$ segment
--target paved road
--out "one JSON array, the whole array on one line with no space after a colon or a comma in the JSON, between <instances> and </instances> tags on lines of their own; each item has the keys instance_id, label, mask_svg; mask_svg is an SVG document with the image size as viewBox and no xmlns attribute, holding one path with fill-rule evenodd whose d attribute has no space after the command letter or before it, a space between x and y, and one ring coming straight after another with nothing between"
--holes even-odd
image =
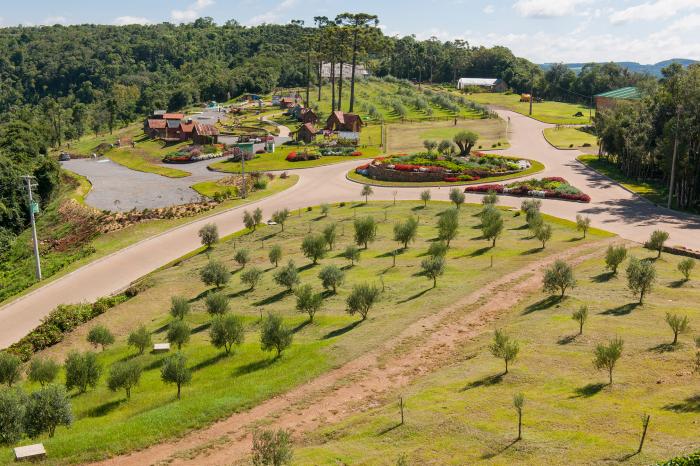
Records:
<instances>
[{"instance_id":1,"label":"paved road","mask_svg":"<svg viewBox=\"0 0 700 466\"><path fill-rule=\"evenodd\" d=\"M19 339L38 324L45 315L58 304L89 301L122 289L138 278L198 247L199 243L197 232L205 223L215 222L222 236L243 229L242 212L245 208L260 207L266 216L281 208L294 209L326 202L360 200L360 186L346 179L345 174L356 165L357 160L339 164L298 171L301 179L295 186L284 192L261 200L252 205L222 212L210 218L199 220L138 243L85 266L11 303L0 309L0 347L4 347ZM503 118L511 117L511 147L506 153L542 161L547 167L544 173L535 176L562 176L592 196L590 205L552 200L543 200L543 212L573 220L578 213L590 215L593 226L603 228L635 241L644 241L654 229L662 228L671 234L670 243L700 250L700 217L673 213L652 205L576 162L577 151L560 151L547 144L542 135L542 130L549 126L513 112L499 111ZM385 200L392 199L395 190L399 199L418 199L422 188L375 188L373 199ZM432 188L433 199L446 200L449 194L449 188ZM504 196L502 200L503 205L519 206L522 199ZM467 195L467 202L480 202L480 195Z\"/></svg>"}]
</instances>

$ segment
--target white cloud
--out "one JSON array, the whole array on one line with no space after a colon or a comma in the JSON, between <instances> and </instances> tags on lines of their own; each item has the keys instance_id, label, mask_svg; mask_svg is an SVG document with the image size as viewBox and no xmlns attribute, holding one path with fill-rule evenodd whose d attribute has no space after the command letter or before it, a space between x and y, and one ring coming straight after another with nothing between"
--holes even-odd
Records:
<instances>
[{"instance_id":1,"label":"white cloud","mask_svg":"<svg viewBox=\"0 0 700 466\"><path fill-rule=\"evenodd\" d=\"M592 2L589 0L518 0L513 4L513 8L523 17L547 18L559 17L576 14L578 6Z\"/></svg>"},{"instance_id":2,"label":"white cloud","mask_svg":"<svg viewBox=\"0 0 700 466\"><path fill-rule=\"evenodd\" d=\"M123 26L125 25L138 24L143 25L152 24L152 21L144 17L130 16L120 16L115 19L114 22L115 25Z\"/></svg>"},{"instance_id":3,"label":"white cloud","mask_svg":"<svg viewBox=\"0 0 700 466\"><path fill-rule=\"evenodd\" d=\"M257 25L265 23L279 23L281 20L285 12L298 4L298 0L282 0L279 4L262 14L252 17L248 22L249 25Z\"/></svg>"},{"instance_id":4,"label":"white cloud","mask_svg":"<svg viewBox=\"0 0 700 466\"><path fill-rule=\"evenodd\" d=\"M656 21L662 19L667 19L675 17L680 11L700 8L700 1L696 0L657 0L653 1L649 1L620 10L614 11L610 16L610 22L616 24L637 21Z\"/></svg>"},{"instance_id":5,"label":"white cloud","mask_svg":"<svg viewBox=\"0 0 700 466\"><path fill-rule=\"evenodd\" d=\"M484 12L482 13L488 14L492 14L495 12L495 8L493 5L489 4L485 6L484 7L482 11Z\"/></svg>"},{"instance_id":6,"label":"white cloud","mask_svg":"<svg viewBox=\"0 0 700 466\"><path fill-rule=\"evenodd\" d=\"M189 8L182 10L171 10L171 17L173 21L180 22L191 22L200 17L202 10L214 4L214 0L196 0Z\"/></svg>"},{"instance_id":7,"label":"white cloud","mask_svg":"<svg viewBox=\"0 0 700 466\"><path fill-rule=\"evenodd\" d=\"M39 24L45 25L66 24L67 24L68 21L66 17L62 16L50 16L46 18Z\"/></svg>"}]
</instances>

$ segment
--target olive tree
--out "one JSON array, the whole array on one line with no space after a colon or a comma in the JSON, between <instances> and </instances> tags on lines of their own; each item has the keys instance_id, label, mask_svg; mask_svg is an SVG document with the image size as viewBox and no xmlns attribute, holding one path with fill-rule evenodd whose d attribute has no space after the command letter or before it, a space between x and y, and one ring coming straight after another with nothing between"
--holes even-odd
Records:
<instances>
[{"instance_id":1,"label":"olive tree","mask_svg":"<svg viewBox=\"0 0 700 466\"><path fill-rule=\"evenodd\" d=\"M402 244L403 245L403 249L407 249L409 243L415 241L417 235L418 227L418 221L414 217L410 217L405 221L394 225L394 240Z\"/></svg>"},{"instance_id":2,"label":"olive tree","mask_svg":"<svg viewBox=\"0 0 700 466\"><path fill-rule=\"evenodd\" d=\"M504 375L508 373L508 369L509 363L515 361L519 352L519 343L502 330L501 329L497 329L494 334L493 342L489 346L489 350L494 357L505 360L505 368Z\"/></svg>"},{"instance_id":3,"label":"olive tree","mask_svg":"<svg viewBox=\"0 0 700 466\"><path fill-rule=\"evenodd\" d=\"M96 348L101 345L103 351L108 346L114 343L115 338L111 332L105 327L101 325L98 325L90 329L87 336L87 341L92 344Z\"/></svg>"},{"instance_id":4,"label":"olive tree","mask_svg":"<svg viewBox=\"0 0 700 466\"><path fill-rule=\"evenodd\" d=\"M616 246L612 245L609 245L606 251L605 261L606 265L606 269L610 270L613 275L617 275L618 268L621 263L626 259L627 253L627 248L623 245Z\"/></svg>"},{"instance_id":5,"label":"olive tree","mask_svg":"<svg viewBox=\"0 0 700 466\"><path fill-rule=\"evenodd\" d=\"M489 190L486 195L482 198L482 205L487 206L494 206L498 204L499 203L499 199L497 193L493 190Z\"/></svg>"},{"instance_id":6,"label":"olive tree","mask_svg":"<svg viewBox=\"0 0 700 466\"><path fill-rule=\"evenodd\" d=\"M590 217L586 216L578 215L576 217L577 232L578 231L582 232L584 240L587 236L587 233L590 227L591 221Z\"/></svg>"},{"instance_id":7,"label":"olive tree","mask_svg":"<svg viewBox=\"0 0 700 466\"><path fill-rule=\"evenodd\" d=\"M500 210L493 208L488 208L484 210L481 220L481 229L483 238L492 242L492 247L495 247L497 239L500 237L504 229L504 222ZM492 205L491 203L486 205Z\"/></svg>"},{"instance_id":8,"label":"olive tree","mask_svg":"<svg viewBox=\"0 0 700 466\"><path fill-rule=\"evenodd\" d=\"M261 224L263 219L263 214L262 210L258 206L253 212L252 217L255 225Z\"/></svg>"},{"instance_id":9,"label":"olive tree","mask_svg":"<svg viewBox=\"0 0 700 466\"><path fill-rule=\"evenodd\" d=\"M304 237L301 245L301 249L305 257L312 260L313 265L316 265L320 259L324 258L326 254L326 243L325 238L321 235L315 235L311 234Z\"/></svg>"},{"instance_id":10,"label":"olive tree","mask_svg":"<svg viewBox=\"0 0 700 466\"><path fill-rule=\"evenodd\" d=\"M323 228L322 234L326 244L329 250L333 250L336 241L337 231L337 227L335 223L332 223Z\"/></svg>"},{"instance_id":11,"label":"olive tree","mask_svg":"<svg viewBox=\"0 0 700 466\"><path fill-rule=\"evenodd\" d=\"M28 399L23 391L16 387L12 389L0 389L0 445L6 446L10 446L20 441L25 431L26 410Z\"/></svg>"},{"instance_id":12,"label":"olive tree","mask_svg":"<svg viewBox=\"0 0 700 466\"><path fill-rule=\"evenodd\" d=\"M551 239L552 235L552 229L551 225L542 223L536 230L534 234L536 239L538 239L542 244L542 249L545 249L547 242Z\"/></svg>"},{"instance_id":13,"label":"olive tree","mask_svg":"<svg viewBox=\"0 0 700 466\"><path fill-rule=\"evenodd\" d=\"M253 216L249 211L245 210L243 214L243 221L244 225L248 230L255 231L257 224Z\"/></svg>"},{"instance_id":14,"label":"olive tree","mask_svg":"<svg viewBox=\"0 0 700 466\"><path fill-rule=\"evenodd\" d=\"M436 141L432 140L423 140L423 145L426 149L428 153L428 154L432 154L433 151L438 147L438 143Z\"/></svg>"},{"instance_id":15,"label":"olive tree","mask_svg":"<svg viewBox=\"0 0 700 466\"><path fill-rule=\"evenodd\" d=\"M443 241L435 241L430 244L427 253L430 257L445 257L448 250L447 244Z\"/></svg>"},{"instance_id":16,"label":"olive tree","mask_svg":"<svg viewBox=\"0 0 700 466\"><path fill-rule=\"evenodd\" d=\"M532 221L539 215L541 219L540 208L541 210L541 201L537 199L528 199L522 201L521 206L521 211L525 213L527 226L530 227Z\"/></svg>"},{"instance_id":17,"label":"olive tree","mask_svg":"<svg viewBox=\"0 0 700 466\"><path fill-rule=\"evenodd\" d=\"M657 258L660 258L662 252L666 241L669 239L669 233L661 230L656 230L651 234L650 238L645 245L646 248L657 251Z\"/></svg>"},{"instance_id":18,"label":"olive tree","mask_svg":"<svg viewBox=\"0 0 700 466\"><path fill-rule=\"evenodd\" d=\"M268 256L270 263L277 267L280 260L282 259L283 253L281 246L277 245L273 245L270 249Z\"/></svg>"},{"instance_id":19,"label":"olive tree","mask_svg":"<svg viewBox=\"0 0 700 466\"><path fill-rule=\"evenodd\" d=\"M167 384L175 384L177 387L177 400L181 399L181 388L182 386L190 383L192 376L191 370L187 366L187 358L179 352L164 359L161 369L161 380Z\"/></svg>"},{"instance_id":20,"label":"olive tree","mask_svg":"<svg viewBox=\"0 0 700 466\"><path fill-rule=\"evenodd\" d=\"M76 351L71 351L68 355L64 364L66 376L65 384L67 391L77 387L80 393L85 393L88 387L96 387L102 372L102 366L97 360L97 355L92 352L81 353Z\"/></svg>"},{"instance_id":21,"label":"olive tree","mask_svg":"<svg viewBox=\"0 0 700 466\"><path fill-rule=\"evenodd\" d=\"M577 310L572 313L572 319L576 321L579 325L579 335L582 335L584 325L588 318L589 313L587 305L583 305Z\"/></svg>"},{"instance_id":22,"label":"olive tree","mask_svg":"<svg viewBox=\"0 0 700 466\"><path fill-rule=\"evenodd\" d=\"M666 323L668 324L674 334L674 338L672 344L674 347L677 343L679 334L687 332L689 329L689 321L687 316L683 316L676 314L672 314L667 312L665 318Z\"/></svg>"},{"instance_id":23,"label":"olive tree","mask_svg":"<svg viewBox=\"0 0 700 466\"><path fill-rule=\"evenodd\" d=\"M21 379L21 360L15 355L4 351L0 351L0 383L11 386Z\"/></svg>"},{"instance_id":24,"label":"olive tree","mask_svg":"<svg viewBox=\"0 0 700 466\"><path fill-rule=\"evenodd\" d=\"M284 287L289 291L296 285L300 282L298 271L293 261L290 260L287 265L282 267L274 274L274 278L275 282Z\"/></svg>"},{"instance_id":25,"label":"olive tree","mask_svg":"<svg viewBox=\"0 0 700 466\"><path fill-rule=\"evenodd\" d=\"M560 298L564 297L567 289L576 285L572 267L563 260L557 259L553 264L545 269L543 279L543 290L547 293L551 293L560 292Z\"/></svg>"},{"instance_id":26,"label":"olive tree","mask_svg":"<svg viewBox=\"0 0 700 466\"><path fill-rule=\"evenodd\" d=\"M288 430L280 430L276 431L270 430L255 430L253 434L252 455L252 462L254 466L281 466L291 464L293 456L291 436Z\"/></svg>"},{"instance_id":27,"label":"olive tree","mask_svg":"<svg viewBox=\"0 0 700 466\"><path fill-rule=\"evenodd\" d=\"M437 287L437 278L444 274L445 263L444 257L438 256L434 257L430 257L425 259L421 262L421 266L422 272L428 278L433 280L433 288Z\"/></svg>"},{"instance_id":28,"label":"olive tree","mask_svg":"<svg viewBox=\"0 0 700 466\"><path fill-rule=\"evenodd\" d=\"M464 204L466 198L464 192L459 188L453 188L450 190L449 197L450 201L455 204L455 208L459 209L463 203Z\"/></svg>"},{"instance_id":29,"label":"olive tree","mask_svg":"<svg viewBox=\"0 0 700 466\"><path fill-rule=\"evenodd\" d=\"M368 197L374 194L374 192L371 186L369 185L364 185L361 191L361 195L365 198L365 204L369 203L368 202Z\"/></svg>"},{"instance_id":30,"label":"olive tree","mask_svg":"<svg viewBox=\"0 0 700 466\"><path fill-rule=\"evenodd\" d=\"M64 388L57 385L53 384L42 388L30 395L27 402L25 420L25 427L27 435L32 438L38 437L44 433L48 433L50 438L54 436L55 431L58 426L70 426L73 421L73 417L70 399Z\"/></svg>"},{"instance_id":31,"label":"olive tree","mask_svg":"<svg viewBox=\"0 0 700 466\"><path fill-rule=\"evenodd\" d=\"M199 230L198 234L201 240L201 244L209 250L213 245L219 241L219 237L218 228L216 224L210 223L205 225Z\"/></svg>"},{"instance_id":32,"label":"olive tree","mask_svg":"<svg viewBox=\"0 0 700 466\"><path fill-rule=\"evenodd\" d=\"M331 289L335 295L337 291L337 287L341 286L344 281L345 274L341 269L334 265L328 265L323 268L320 272L318 276L322 283L322 285L326 290Z\"/></svg>"},{"instance_id":33,"label":"olive tree","mask_svg":"<svg viewBox=\"0 0 700 466\"><path fill-rule=\"evenodd\" d=\"M129 334L128 339L128 345L132 346L137 349L139 355L143 354L146 348L150 347L152 344L151 334L148 331L145 326L142 325L137 329Z\"/></svg>"},{"instance_id":34,"label":"olive tree","mask_svg":"<svg viewBox=\"0 0 700 466\"><path fill-rule=\"evenodd\" d=\"M279 358L284 350L290 346L293 338L292 330L287 327L280 316L273 314L269 314L262 324L261 335L261 349L264 351L276 350L276 357Z\"/></svg>"},{"instance_id":35,"label":"olive tree","mask_svg":"<svg viewBox=\"0 0 700 466\"><path fill-rule=\"evenodd\" d=\"M249 290L254 290L257 285L260 281L263 275L263 271L256 267L252 267L247 269L241 273L241 282L249 286Z\"/></svg>"},{"instance_id":36,"label":"olive tree","mask_svg":"<svg viewBox=\"0 0 700 466\"><path fill-rule=\"evenodd\" d=\"M446 139L441 141L438 145L438 152L443 155L446 156L454 152L454 146L452 142Z\"/></svg>"},{"instance_id":37,"label":"olive tree","mask_svg":"<svg viewBox=\"0 0 700 466\"><path fill-rule=\"evenodd\" d=\"M346 298L347 311L350 315L359 314L362 321L366 320L368 314L371 308L379 299L380 291L376 286L365 283L354 285L350 295Z\"/></svg>"},{"instance_id":38,"label":"olive tree","mask_svg":"<svg viewBox=\"0 0 700 466\"><path fill-rule=\"evenodd\" d=\"M191 306L187 298L180 296L171 296L171 302L170 313L173 318L182 320L188 315L191 309Z\"/></svg>"},{"instance_id":39,"label":"olive tree","mask_svg":"<svg viewBox=\"0 0 700 466\"><path fill-rule=\"evenodd\" d=\"M244 248L236 251L234 255L234 260L243 270L251 259L250 251Z\"/></svg>"},{"instance_id":40,"label":"olive tree","mask_svg":"<svg viewBox=\"0 0 700 466\"><path fill-rule=\"evenodd\" d=\"M513 396L513 405L517 413L518 417L518 435L516 440L522 440L522 417L524 404L525 400L524 395L525 394L519 393Z\"/></svg>"},{"instance_id":41,"label":"olive tree","mask_svg":"<svg viewBox=\"0 0 700 466\"><path fill-rule=\"evenodd\" d=\"M469 154L474 146L478 140L478 134L474 132L470 131L459 131L453 138L454 143L457 145L460 151L460 155L465 156Z\"/></svg>"},{"instance_id":42,"label":"olive tree","mask_svg":"<svg viewBox=\"0 0 700 466\"><path fill-rule=\"evenodd\" d=\"M427 207L427 203L431 200L431 191L429 190L425 190L420 193L420 198L424 203L424 207Z\"/></svg>"},{"instance_id":43,"label":"olive tree","mask_svg":"<svg viewBox=\"0 0 700 466\"><path fill-rule=\"evenodd\" d=\"M609 384L612 385L613 381L613 371L616 364L622 354L624 343L622 339L616 337L615 339L609 341L608 344L599 344L595 347L593 364L595 368L599 370L607 369L609 376Z\"/></svg>"},{"instance_id":44,"label":"olive tree","mask_svg":"<svg viewBox=\"0 0 700 466\"><path fill-rule=\"evenodd\" d=\"M116 363L111 366L107 381L108 388L114 392L121 389L125 390L127 400L131 399L130 398L132 388L138 385L142 372L142 368L138 362L134 360L116 362Z\"/></svg>"},{"instance_id":45,"label":"olive tree","mask_svg":"<svg viewBox=\"0 0 700 466\"><path fill-rule=\"evenodd\" d=\"M176 345L179 349L190 340L191 334L191 330L189 326L186 322L179 320L174 320L169 324L168 331L166 337L168 341L172 345Z\"/></svg>"},{"instance_id":46,"label":"olive tree","mask_svg":"<svg viewBox=\"0 0 700 466\"><path fill-rule=\"evenodd\" d=\"M351 261L351 266L354 266L354 263L360 260L360 256L361 252L357 246L353 245L348 245L342 254L344 258Z\"/></svg>"},{"instance_id":47,"label":"olive tree","mask_svg":"<svg viewBox=\"0 0 700 466\"><path fill-rule=\"evenodd\" d=\"M209 286L213 285L217 288L221 288L222 286L230 281L231 274L221 262L215 261L210 261L200 272L200 277L203 283Z\"/></svg>"},{"instance_id":48,"label":"olive tree","mask_svg":"<svg viewBox=\"0 0 700 466\"><path fill-rule=\"evenodd\" d=\"M295 291L296 301L296 310L302 313L306 313L309 317L309 322L313 322L314 317L317 311L321 308L322 302L322 295L320 294L314 293L312 286L307 284L297 287Z\"/></svg>"},{"instance_id":49,"label":"olive tree","mask_svg":"<svg viewBox=\"0 0 700 466\"><path fill-rule=\"evenodd\" d=\"M330 205L327 203L322 203L320 206L320 210L323 216L323 217L327 217L330 210Z\"/></svg>"},{"instance_id":50,"label":"olive tree","mask_svg":"<svg viewBox=\"0 0 700 466\"><path fill-rule=\"evenodd\" d=\"M678 264L677 268L681 273L686 281L690 280L690 275L695 266L695 261L691 258L683 258Z\"/></svg>"},{"instance_id":51,"label":"olive tree","mask_svg":"<svg viewBox=\"0 0 700 466\"><path fill-rule=\"evenodd\" d=\"M280 210L273 213L271 218L273 221L281 226L281 230L284 231L284 226L290 215L290 214L289 210L285 208L285 209Z\"/></svg>"},{"instance_id":52,"label":"olive tree","mask_svg":"<svg viewBox=\"0 0 700 466\"><path fill-rule=\"evenodd\" d=\"M354 235L355 243L359 246L364 246L364 250L368 248L368 244L376 239L377 230L378 226L374 218L369 216L363 218L354 220Z\"/></svg>"},{"instance_id":53,"label":"olive tree","mask_svg":"<svg viewBox=\"0 0 700 466\"><path fill-rule=\"evenodd\" d=\"M42 387L53 382L56 378L61 367L53 359L36 357L30 363L28 371L28 377L30 381L40 384Z\"/></svg>"},{"instance_id":54,"label":"olive tree","mask_svg":"<svg viewBox=\"0 0 700 466\"><path fill-rule=\"evenodd\" d=\"M448 248L449 248L451 241L457 236L459 227L459 218L457 209L453 208L452 209L448 209L442 212L438 221L438 239L445 242Z\"/></svg>"},{"instance_id":55,"label":"olive tree","mask_svg":"<svg viewBox=\"0 0 700 466\"><path fill-rule=\"evenodd\" d=\"M645 260L640 260L632 256L626 270L628 286L629 290L635 294L639 294L639 305L643 304L644 296L650 292L656 280L656 271L652 262Z\"/></svg>"},{"instance_id":56,"label":"olive tree","mask_svg":"<svg viewBox=\"0 0 700 466\"><path fill-rule=\"evenodd\" d=\"M226 355L230 354L231 350L234 345L239 346L244 342L245 332L243 322L241 318L232 314L227 314L215 317L212 322L209 331L210 340L213 346L217 348L224 348Z\"/></svg>"}]
</instances>

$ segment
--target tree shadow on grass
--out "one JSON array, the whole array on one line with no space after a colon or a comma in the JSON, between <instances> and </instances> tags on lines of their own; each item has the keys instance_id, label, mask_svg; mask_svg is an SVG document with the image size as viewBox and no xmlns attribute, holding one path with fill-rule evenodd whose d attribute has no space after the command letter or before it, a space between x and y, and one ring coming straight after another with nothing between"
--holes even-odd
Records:
<instances>
[{"instance_id":1,"label":"tree shadow on grass","mask_svg":"<svg viewBox=\"0 0 700 466\"><path fill-rule=\"evenodd\" d=\"M522 225L514 228L510 228L509 231L519 231L526 230L529 228L528 224L524 224Z\"/></svg>"},{"instance_id":2,"label":"tree shadow on grass","mask_svg":"<svg viewBox=\"0 0 700 466\"><path fill-rule=\"evenodd\" d=\"M508 443L498 448L488 452L483 453L480 458L484 460L491 459L505 452L519 441L515 439Z\"/></svg>"},{"instance_id":3,"label":"tree shadow on grass","mask_svg":"<svg viewBox=\"0 0 700 466\"><path fill-rule=\"evenodd\" d=\"M146 371L159 368L161 367L163 362L163 358L159 358L152 361L148 364L143 367L143 370Z\"/></svg>"},{"instance_id":4,"label":"tree shadow on grass","mask_svg":"<svg viewBox=\"0 0 700 466\"><path fill-rule=\"evenodd\" d=\"M476 388L483 387L487 387L501 383L505 374L501 373L496 375L490 375L469 383L463 387L460 391L465 391Z\"/></svg>"},{"instance_id":5,"label":"tree shadow on grass","mask_svg":"<svg viewBox=\"0 0 700 466\"><path fill-rule=\"evenodd\" d=\"M165 333L169 328L170 323L167 323L156 329L151 333L155 335Z\"/></svg>"},{"instance_id":6,"label":"tree shadow on grass","mask_svg":"<svg viewBox=\"0 0 700 466\"><path fill-rule=\"evenodd\" d=\"M421 291L402 300L398 301L397 300L397 304L402 304L416 299L422 296L426 293L433 289L434 288L428 288L426 289Z\"/></svg>"},{"instance_id":7,"label":"tree shadow on grass","mask_svg":"<svg viewBox=\"0 0 700 466\"><path fill-rule=\"evenodd\" d=\"M657 345L648 349L648 351L652 352L661 353L672 352L676 350L680 345L674 345L671 343L663 343L658 345Z\"/></svg>"},{"instance_id":8,"label":"tree shadow on grass","mask_svg":"<svg viewBox=\"0 0 700 466\"><path fill-rule=\"evenodd\" d=\"M663 409L670 411L678 412L691 413L700 413L700 394L699 394L686 398L684 401L665 405Z\"/></svg>"},{"instance_id":9,"label":"tree shadow on grass","mask_svg":"<svg viewBox=\"0 0 700 466\"><path fill-rule=\"evenodd\" d=\"M382 436L400 427L401 427L402 424L401 423L397 423L393 425L385 428L378 432L377 434L378 436Z\"/></svg>"},{"instance_id":10,"label":"tree shadow on grass","mask_svg":"<svg viewBox=\"0 0 700 466\"><path fill-rule=\"evenodd\" d=\"M207 323L202 324L192 329L191 332L193 334L197 334L207 330L211 327L211 322L207 322Z\"/></svg>"},{"instance_id":11,"label":"tree shadow on grass","mask_svg":"<svg viewBox=\"0 0 700 466\"><path fill-rule=\"evenodd\" d=\"M228 295L229 298L232 299L244 296L248 294L254 290L255 289L249 288L247 288Z\"/></svg>"},{"instance_id":12,"label":"tree shadow on grass","mask_svg":"<svg viewBox=\"0 0 700 466\"><path fill-rule=\"evenodd\" d=\"M282 300L288 295L291 294L289 290L284 290L276 294L268 297L253 304L256 306L262 306L272 304Z\"/></svg>"},{"instance_id":13,"label":"tree shadow on grass","mask_svg":"<svg viewBox=\"0 0 700 466\"><path fill-rule=\"evenodd\" d=\"M215 364L223 359L227 358L230 355L223 351L218 353L214 356L210 358L200 362L197 364L191 367L191 371L197 371L208 367Z\"/></svg>"},{"instance_id":14,"label":"tree shadow on grass","mask_svg":"<svg viewBox=\"0 0 700 466\"><path fill-rule=\"evenodd\" d=\"M233 373L235 376L239 376L251 373L260 370L264 369L273 364L277 359L275 358L268 358L253 362L252 362L236 368Z\"/></svg>"},{"instance_id":15,"label":"tree shadow on grass","mask_svg":"<svg viewBox=\"0 0 700 466\"><path fill-rule=\"evenodd\" d=\"M560 345L567 345L575 341L578 336L578 334L573 334L571 335L567 335L562 337L557 340L557 344Z\"/></svg>"},{"instance_id":16,"label":"tree shadow on grass","mask_svg":"<svg viewBox=\"0 0 700 466\"><path fill-rule=\"evenodd\" d=\"M189 300L189 303L193 303L198 301L204 298L208 295L216 292L220 290L217 288L210 288L208 289L203 291L193 298Z\"/></svg>"},{"instance_id":17,"label":"tree shadow on grass","mask_svg":"<svg viewBox=\"0 0 700 466\"><path fill-rule=\"evenodd\" d=\"M570 396L570 398L587 398L591 397L595 395L601 391L608 385L604 383L592 383L581 387L574 389L575 395Z\"/></svg>"},{"instance_id":18,"label":"tree shadow on grass","mask_svg":"<svg viewBox=\"0 0 700 466\"><path fill-rule=\"evenodd\" d=\"M605 315L621 316L630 314L634 310L641 305L638 303L629 303L624 305L609 309L600 313L600 314Z\"/></svg>"},{"instance_id":19,"label":"tree shadow on grass","mask_svg":"<svg viewBox=\"0 0 700 466\"><path fill-rule=\"evenodd\" d=\"M104 416L108 414L117 408L126 401L126 398L122 399L106 402L91 409L86 412L87 417L99 417Z\"/></svg>"},{"instance_id":20,"label":"tree shadow on grass","mask_svg":"<svg viewBox=\"0 0 700 466\"><path fill-rule=\"evenodd\" d=\"M332 331L328 333L321 338L328 339L340 336L352 330L356 327L363 321L357 320L341 328Z\"/></svg>"},{"instance_id":21,"label":"tree shadow on grass","mask_svg":"<svg viewBox=\"0 0 700 466\"><path fill-rule=\"evenodd\" d=\"M690 280L688 280L684 278L669 283L669 287L674 288L680 288L688 282Z\"/></svg>"},{"instance_id":22,"label":"tree shadow on grass","mask_svg":"<svg viewBox=\"0 0 700 466\"><path fill-rule=\"evenodd\" d=\"M521 314L526 315L538 311L544 310L549 308L561 302L562 298L557 295L551 295L526 307Z\"/></svg>"},{"instance_id":23,"label":"tree shadow on grass","mask_svg":"<svg viewBox=\"0 0 700 466\"><path fill-rule=\"evenodd\" d=\"M480 248L468 254L468 257L477 257L483 255L491 250L491 249L490 245L486 247Z\"/></svg>"},{"instance_id":24,"label":"tree shadow on grass","mask_svg":"<svg viewBox=\"0 0 700 466\"><path fill-rule=\"evenodd\" d=\"M307 319L295 327L290 331L294 334L295 334L302 330L313 322Z\"/></svg>"},{"instance_id":25,"label":"tree shadow on grass","mask_svg":"<svg viewBox=\"0 0 700 466\"><path fill-rule=\"evenodd\" d=\"M302 272L310 269L313 268L319 264L315 264L312 262L313 263L309 263L303 266L298 268L298 272Z\"/></svg>"},{"instance_id":26,"label":"tree shadow on grass","mask_svg":"<svg viewBox=\"0 0 700 466\"><path fill-rule=\"evenodd\" d=\"M427 208L423 205L421 206L416 206L410 209L413 211L425 210Z\"/></svg>"},{"instance_id":27,"label":"tree shadow on grass","mask_svg":"<svg viewBox=\"0 0 700 466\"><path fill-rule=\"evenodd\" d=\"M545 250L544 249L542 246L534 248L521 252L520 255L531 255L536 254Z\"/></svg>"},{"instance_id":28,"label":"tree shadow on grass","mask_svg":"<svg viewBox=\"0 0 700 466\"><path fill-rule=\"evenodd\" d=\"M616 275L612 272L604 272L592 277L591 276L592 281L596 283L602 283L607 282L612 279Z\"/></svg>"},{"instance_id":29,"label":"tree shadow on grass","mask_svg":"<svg viewBox=\"0 0 700 466\"><path fill-rule=\"evenodd\" d=\"M405 251L405 249L401 247L398 248L394 250L375 256L375 258L389 258L393 256L395 251L397 257L398 256L402 255Z\"/></svg>"}]
</instances>

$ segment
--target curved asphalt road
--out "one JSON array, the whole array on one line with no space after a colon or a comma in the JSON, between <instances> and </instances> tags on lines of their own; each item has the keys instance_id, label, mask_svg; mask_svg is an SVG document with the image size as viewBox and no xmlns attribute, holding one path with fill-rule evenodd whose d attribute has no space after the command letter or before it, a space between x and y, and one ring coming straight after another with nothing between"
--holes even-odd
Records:
<instances>
[{"instance_id":1,"label":"curved asphalt road","mask_svg":"<svg viewBox=\"0 0 700 466\"><path fill-rule=\"evenodd\" d=\"M345 179L346 173L357 165L357 160L344 163L297 171L301 178L295 186L279 194L193 222L140 242L87 265L20 298L0 309L0 348L5 347L19 339L39 324L41 319L59 304L91 301L118 291L144 275L200 246L197 232L205 223L216 222L222 237L243 228L242 210L260 207L267 217L275 210L284 208L295 209L327 202L360 200L360 186ZM575 161L578 151L556 150L543 139L542 130L551 126L513 112L498 111L502 117L511 119L511 148L504 153L537 160L545 164L546 171L535 176L562 176L591 196L591 204L583 204L544 199L542 211L563 218L574 219L577 214L590 215L593 226L614 232L625 238L640 242L644 241L654 229L664 229L671 234L670 243L700 250L700 217L675 213L655 206L633 194ZM396 189L398 199L418 199L422 188L375 188L372 199L389 200ZM432 198L438 200L448 200L449 188L432 188ZM520 206L521 198L504 196L501 201L503 205ZM467 202L480 202L481 195L467 195Z\"/></svg>"}]
</instances>

